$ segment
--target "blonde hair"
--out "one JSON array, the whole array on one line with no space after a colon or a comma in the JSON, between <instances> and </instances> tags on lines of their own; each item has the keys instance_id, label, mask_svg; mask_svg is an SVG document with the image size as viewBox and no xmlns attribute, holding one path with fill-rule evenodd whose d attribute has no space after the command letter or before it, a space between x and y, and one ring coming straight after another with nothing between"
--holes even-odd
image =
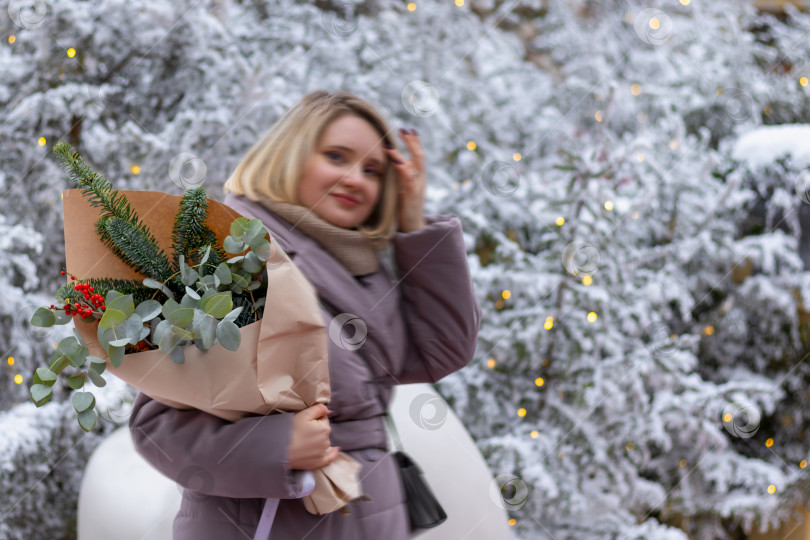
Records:
<instances>
[{"instance_id":1,"label":"blonde hair","mask_svg":"<svg viewBox=\"0 0 810 540\"><path fill-rule=\"evenodd\" d=\"M244 196L257 202L263 196L275 201L300 205L297 195L297 186L308 159L316 149L316 144L324 130L331 122L345 115L357 116L369 122L380 134L384 142L396 147L396 141L388 134L391 130L387 122L369 103L350 93L319 90L309 93L298 103L284 114L249 151L236 168L224 185L224 192ZM387 242L396 234L397 192L397 181L395 169L388 165L383 176L379 200L368 219L357 229L375 242Z\"/></svg>"}]
</instances>

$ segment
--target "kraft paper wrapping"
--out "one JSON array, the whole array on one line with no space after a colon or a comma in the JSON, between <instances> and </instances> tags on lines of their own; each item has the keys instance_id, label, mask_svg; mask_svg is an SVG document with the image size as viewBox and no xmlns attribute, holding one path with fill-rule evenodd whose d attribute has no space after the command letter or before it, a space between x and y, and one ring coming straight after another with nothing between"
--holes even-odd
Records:
<instances>
[{"instance_id":1,"label":"kraft paper wrapping","mask_svg":"<svg viewBox=\"0 0 810 540\"><path fill-rule=\"evenodd\" d=\"M185 346L185 363L177 364L159 350L127 354L118 369L112 366L97 339L97 323L73 320L92 355L107 359L108 371L155 400L178 409L198 409L233 422L246 416L299 411L316 403L329 403L330 397L327 345L327 333L315 290L286 254L271 237L271 255L267 262L268 293L263 318L240 329L241 341L238 351L231 351L217 344L204 353L193 345ZM144 278L116 257L98 238L95 228L101 210L90 205L80 190L63 191L66 262L68 272L81 280L93 278L136 279ZM305 505L311 513L328 513L343 507L347 502L360 496L359 463L342 452L329 466L314 471L316 486L312 494L304 498ZM171 236L180 197L157 192L139 191L121 191L167 255L172 253ZM207 223L221 241L229 234L231 221L241 216L232 209L216 201L209 200Z\"/></svg>"}]
</instances>

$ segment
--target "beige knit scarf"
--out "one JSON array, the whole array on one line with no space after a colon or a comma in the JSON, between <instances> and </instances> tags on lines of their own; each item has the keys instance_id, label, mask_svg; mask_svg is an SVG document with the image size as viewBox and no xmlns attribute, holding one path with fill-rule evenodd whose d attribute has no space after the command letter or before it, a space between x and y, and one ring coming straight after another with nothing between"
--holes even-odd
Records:
<instances>
[{"instance_id":1,"label":"beige knit scarf","mask_svg":"<svg viewBox=\"0 0 810 540\"><path fill-rule=\"evenodd\" d=\"M361 232L357 230L343 228L332 224L319 217L311 210L305 207L288 203L274 201L263 196L259 202L280 217L318 242L330 253L344 265L353 276L359 276L373 273L378 270L380 261L378 251L386 246L388 242L380 241L373 241Z\"/></svg>"}]
</instances>

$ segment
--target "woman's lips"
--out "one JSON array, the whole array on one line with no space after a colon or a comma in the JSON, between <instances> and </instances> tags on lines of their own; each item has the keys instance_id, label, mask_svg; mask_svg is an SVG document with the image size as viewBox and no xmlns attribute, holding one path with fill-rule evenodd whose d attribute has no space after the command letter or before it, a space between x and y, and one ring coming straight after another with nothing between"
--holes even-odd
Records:
<instances>
[{"instance_id":1,"label":"woman's lips","mask_svg":"<svg viewBox=\"0 0 810 540\"><path fill-rule=\"evenodd\" d=\"M352 207L357 205L358 203L357 201L353 199L343 195L332 195L335 197L342 203L345 205L350 206Z\"/></svg>"}]
</instances>

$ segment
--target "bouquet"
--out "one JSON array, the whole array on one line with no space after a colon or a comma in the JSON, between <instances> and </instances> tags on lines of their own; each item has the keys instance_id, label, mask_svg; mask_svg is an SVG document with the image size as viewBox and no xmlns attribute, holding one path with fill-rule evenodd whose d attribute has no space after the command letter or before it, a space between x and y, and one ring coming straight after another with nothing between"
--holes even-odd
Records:
<instances>
[{"instance_id":1,"label":"bouquet","mask_svg":"<svg viewBox=\"0 0 810 540\"><path fill-rule=\"evenodd\" d=\"M67 284L56 293L57 302L34 312L30 323L44 327L75 321L74 335L61 339L47 367L37 368L29 391L36 406L47 404L58 377L66 379L81 428L90 431L98 419L93 393L82 390L87 382L103 387L105 369L159 402L178 408L196 408L232 421L250 415L297 411L330 398L325 327L315 290L271 237L259 219L249 220L224 205L207 199L203 187L190 189L180 198L157 192L117 191L103 176L89 168L69 145L61 141L54 148L78 189L63 191ZM359 464L344 454L315 475L316 491L304 500L312 513L328 513L361 495L358 480Z\"/></svg>"}]
</instances>

